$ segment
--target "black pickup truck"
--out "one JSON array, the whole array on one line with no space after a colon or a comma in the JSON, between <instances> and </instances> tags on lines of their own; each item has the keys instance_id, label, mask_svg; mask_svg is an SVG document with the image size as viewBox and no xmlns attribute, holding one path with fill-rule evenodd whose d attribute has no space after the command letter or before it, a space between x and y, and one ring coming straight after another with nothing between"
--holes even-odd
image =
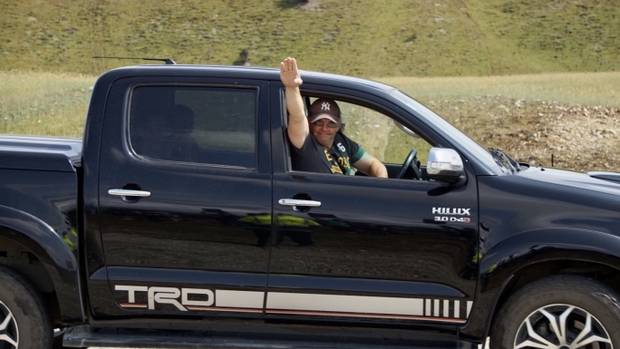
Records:
<instances>
[{"instance_id":1,"label":"black pickup truck","mask_svg":"<svg viewBox=\"0 0 620 349\"><path fill-rule=\"evenodd\" d=\"M305 172L292 169L286 135L287 115L279 72L275 69L162 64L115 69L100 76L93 89L83 140L0 136L0 349L38 349L61 345L68 347L113 346L256 348L339 348L470 347L490 336L492 348L620 348L620 174L604 172L577 173L517 163L499 149L486 150L431 111L397 89L368 80L302 71L305 104L318 97L330 97L341 103L349 134L385 163L390 179ZM378 114L378 121L369 121L368 114Z\"/></svg>"}]
</instances>

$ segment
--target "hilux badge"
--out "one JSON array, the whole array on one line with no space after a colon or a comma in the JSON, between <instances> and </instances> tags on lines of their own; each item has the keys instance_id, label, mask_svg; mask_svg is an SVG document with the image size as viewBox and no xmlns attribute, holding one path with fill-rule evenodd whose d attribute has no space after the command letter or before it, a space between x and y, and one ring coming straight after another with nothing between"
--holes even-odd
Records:
<instances>
[{"instance_id":1,"label":"hilux badge","mask_svg":"<svg viewBox=\"0 0 620 349\"><path fill-rule=\"evenodd\" d=\"M436 222L443 222L466 223L471 223L471 208L463 208L441 207L432 207L433 220Z\"/></svg>"}]
</instances>

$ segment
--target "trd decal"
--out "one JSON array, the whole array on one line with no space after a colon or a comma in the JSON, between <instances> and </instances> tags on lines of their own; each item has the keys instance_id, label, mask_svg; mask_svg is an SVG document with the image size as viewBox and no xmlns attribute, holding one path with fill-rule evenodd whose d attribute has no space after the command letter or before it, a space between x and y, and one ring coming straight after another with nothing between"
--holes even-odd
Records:
<instances>
[{"instance_id":1,"label":"trd decal","mask_svg":"<svg viewBox=\"0 0 620 349\"><path fill-rule=\"evenodd\" d=\"M439 207L432 207L433 220L436 222L440 222L467 223L471 223L471 208L461 208Z\"/></svg>"},{"instance_id":2,"label":"trd decal","mask_svg":"<svg viewBox=\"0 0 620 349\"><path fill-rule=\"evenodd\" d=\"M262 313L265 292L253 291L223 290L217 290L198 288L182 288L153 286L127 285L115 285L115 291L120 291L124 293L126 301L118 304L124 309L136 309L155 310L160 308L165 305L172 306L180 311L208 311L231 312Z\"/></svg>"},{"instance_id":3,"label":"trd decal","mask_svg":"<svg viewBox=\"0 0 620 349\"><path fill-rule=\"evenodd\" d=\"M150 310L154 310L157 304L169 304L181 311L188 311L188 307L210 307L214 305L215 301L215 295L213 291L209 289L187 288L161 287L153 286L154 287L125 285L115 285L115 291L127 291L127 308L146 308ZM136 304L136 293L146 293L147 297L147 304Z\"/></svg>"}]
</instances>

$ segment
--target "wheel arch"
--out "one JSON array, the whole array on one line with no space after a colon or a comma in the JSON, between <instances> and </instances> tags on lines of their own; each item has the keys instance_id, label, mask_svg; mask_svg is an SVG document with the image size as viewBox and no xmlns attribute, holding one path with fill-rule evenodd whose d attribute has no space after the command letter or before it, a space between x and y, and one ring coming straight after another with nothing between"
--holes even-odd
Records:
<instances>
[{"instance_id":1,"label":"wheel arch","mask_svg":"<svg viewBox=\"0 0 620 349\"><path fill-rule=\"evenodd\" d=\"M484 253L480 263L479 283L471 319L461 333L480 339L489 335L492 324L501 308L511 294L527 284L551 275L564 274L576 275L594 279L608 286L620 294L620 236L594 231L578 229L552 229L531 231L514 235L498 244Z\"/></svg>"},{"instance_id":2,"label":"wheel arch","mask_svg":"<svg viewBox=\"0 0 620 349\"><path fill-rule=\"evenodd\" d=\"M490 335L490 329L495 321L498 314L510 297L528 284L544 279L553 275L569 275L582 277L594 280L612 289L618 294L620 294L620 270L595 261L589 261L569 259L558 259L539 262L524 267L517 271L510 279L503 288L498 298L488 323L487 336Z\"/></svg>"},{"instance_id":3,"label":"wheel arch","mask_svg":"<svg viewBox=\"0 0 620 349\"><path fill-rule=\"evenodd\" d=\"M49 225L39 218L28 213L5 206L0 205L0 255L4 265L12 269L37 288L39 292L44 293L51 291L55 295L54 299L48 299L57 309L59 317L63 322L83 321L84 313L80 296L78 270L78 262L75 254L59 234ZM46 283L51 283L51 289Z\"/></svg>"}]
</instances>

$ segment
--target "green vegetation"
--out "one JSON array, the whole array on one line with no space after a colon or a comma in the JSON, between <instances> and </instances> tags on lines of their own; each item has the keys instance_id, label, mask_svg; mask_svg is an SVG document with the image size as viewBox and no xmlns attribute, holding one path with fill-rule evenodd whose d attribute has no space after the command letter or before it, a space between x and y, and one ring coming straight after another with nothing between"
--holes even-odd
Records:
<instances>
[{"instance_id":1,"label":"green vegetation","mask_svg":"<svg viewBox=\"0 0 620 349\"><path fill-rule=\"evenodd\" d=\"M573 105L620 107L620 72L610 73L575 73L457 78L410 78L398 77L377 79L398 88L431 107L453 122L460 122L456 116L459 104L474 104L476 99L496 99L498 109L504 103L503 108L514 109L512 103L541 102L545 101ZM0 127L0 133L67 136L79 138L82 134L91 89L97 77L70 73L0 72ZM360 118L368 118L380 128L391 125L383 125L376 114L353 105L343 104L344 115L361 115ZM350 131L363 122L347 121ZM482 115L471 115L479 119Z\"/></svg>"},{"instance_id":2,"label":"green vegetation","mask_svg":"<svg viewBox=\"0 0 620 349\"><path fill-rule=\"evenodd\" d=\"M574 169L594 169L620 171L620 95L620 72L614 73L574 73L481 77L445 78L385 78L379 79L398 87L430 107L484 146L500 147L521 160L532 163L550 165L551 154L555 155L555 166ZM66 73L0 72L0 134L22 134L78 137L82 135L91 87L97 77ZM428 146L421 140L407 136L386 119L367 109L344 103L342 107L348 134L364 145L369 151L387 162L399 163L412 147L418 149L420 159L424 161Z\"/></svg>"},{"instance_id":3,"label":"green vegetation","mask_svg":"<svg viewBox=\"0 0 620 349\"><path fill-rule=\"evenodd\" d=\"M77 2L30 0L20 1L0 0L0 55L5 69L76 72L96 75L112 67L144 62L137 61L95 60L91 56L172 57L183 63L227 64L242 63L247 59L251 65L276 66L285 55L298 56L304 69L341 73L360 76L459 76L581 71L620 71L620 5L617 0L415 0L411 1L371 0L277 0L269 1L189 0L151 1L85 0Z\"/></svg>"},{"instance_id":4,"label":"green vegetation","mask_svg":"<svg viewBox=\"0 0 620 349\"><path fill-rule=\"evenodd\" d=\"M6 72L0 71L0 124L0 134L16 134L45 135L78 137L82 136L88 104L91 92L90 88L95 81L95 77L76 74L58 73L40 73Z\"/></svg>"},{"instance_id":5,"label":"green vegetation","mask_svg":"<svg viewBox=\"0 0 620 349\"><path fill-rule=\"evenodd\" d=\"M456 99L466 97L498 97L536 101L551 101L568 104L615 106L620 106L620 72L611 72L607 73L566 73L502 76L474 77L452 77L422 78L402 77L380 78L378 80L397 87L417 99L424 100L442 98Z\"/></svg>"}]
</instances>

